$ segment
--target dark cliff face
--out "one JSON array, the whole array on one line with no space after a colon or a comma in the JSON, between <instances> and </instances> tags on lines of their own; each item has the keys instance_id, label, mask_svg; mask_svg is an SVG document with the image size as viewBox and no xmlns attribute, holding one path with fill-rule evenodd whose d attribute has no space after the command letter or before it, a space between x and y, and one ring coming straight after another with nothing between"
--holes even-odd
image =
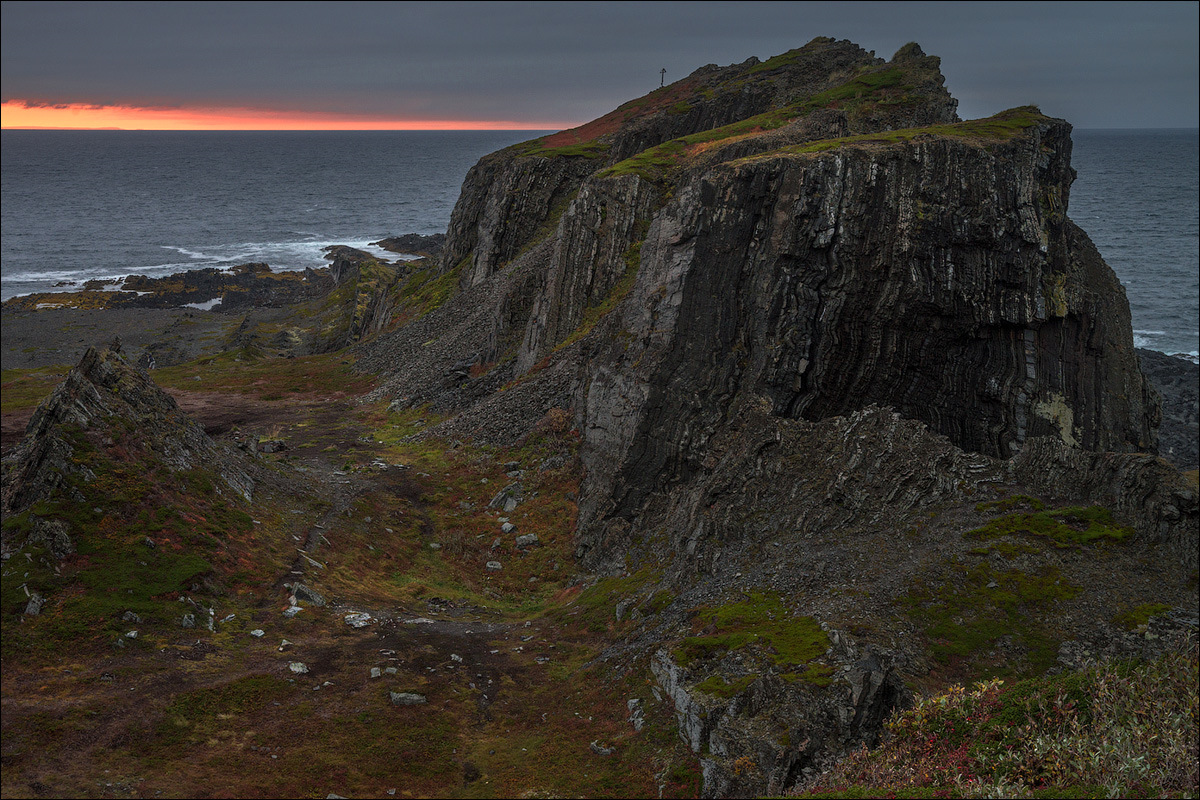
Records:
<instances>
[{"instance_id":1,"label":"dark cliff face","mask_svg":"<svg viewBox=\"0 0 1200 800\"><path fill-rule=\"evenodd\" d=\"M705 471L711 443L744 402L762 403L779 418L818 421L879 405L923 423L961 449L1007 459L1041 436L1088 451L1154 452L1159 401L1137 367L1124 292L1085 234L1066 217L1072 179L1070 126L1029 107L959 124L935 59L910 44L885 63L850 43L822 39L767 62L708 68L582 127L486 156L468 176L448 234L442 269L459 268L461 286L482 286L498 271L523 275L496 305L481 362L511 364L515 376L525 375L577 341L586 342L574 384L574 408L584 439L585 481L580 514L581 553L613 518L633 522L654 494L678 489Z\"/></svg>"},{"instance_id":2,"label":"dark cliff face","mask_svg":"<svg viewBox=\"0 0 1200 800\"><path fill-rule=\"evenodd\" d=\"M762 63L756 59L724 68L708 65L682 80L633 101L584 126L502 150L486 157L469 171L451 219L442 258L443 270L460 269L462 286L478 283L516 257L540 234L544 235L590 174L672 140L733 125L766 114L759 126L770 129L819 110L834 109L844 132L857 133L956 120L956 102L944 89L937 58L927 56L915 45L906 46L889 64L848 41L821 38Z\"/></svg>"},{"instance_id":3,"label":"dark cliff face","mask_svg":"<svg viewBox=\"0 0 1200 800\"><path fill-rule=\"evenodd\" d=\"M779 152L695 173L656 216L641 247L639 276L620 323L625 338L591 363L584 428L591 456L590 475L612 477L611 485L592 484L617 513L630 513L655 487L687 478L704 460L707 439L728 420L728 410L742 394L761 396L780 417L820 420L879 403L925 423L964 449L1001 457L1012 456L1030 437L1051 436L1083 449L1128 452L1153 448L1154 400L1136 365L1124 293L1085 235L1064 216L1071 175L1069 125L1042 119L1007 140L983 143L953 136L918 136L897 142L851 144L823 153Z\"/></svg>"}]
</instances>

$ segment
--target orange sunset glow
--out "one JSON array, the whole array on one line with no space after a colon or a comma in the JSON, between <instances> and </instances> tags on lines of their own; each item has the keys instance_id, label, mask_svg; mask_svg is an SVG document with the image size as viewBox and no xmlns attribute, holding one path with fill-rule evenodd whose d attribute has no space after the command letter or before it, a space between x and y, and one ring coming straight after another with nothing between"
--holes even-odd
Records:
<instances>
[{"instance_id":1,"label":"orange sunset glow","mask_svg":"<svg viewBox=\"0 0 1200 800\"><path fill-rule=\"evenodd\" d=\"M140 130L490 130L557 130L570 127L574 124L559 121L521 122L509 120L447 120L383 118L325 113L237 107L225 108L140 107L116 105L42 105L15 100L0 104L0 127L7 129L113 129Z\"/></svg>"}]
</instances>

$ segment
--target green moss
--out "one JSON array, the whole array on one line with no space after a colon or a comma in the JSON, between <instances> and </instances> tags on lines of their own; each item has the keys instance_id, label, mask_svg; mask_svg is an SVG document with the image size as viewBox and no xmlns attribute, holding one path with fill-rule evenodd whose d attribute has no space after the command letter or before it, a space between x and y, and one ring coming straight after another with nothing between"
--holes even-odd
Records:
<instances>
[{"instance_id":1,"label":"green moss","mask_svg":"<svg viewBox=\"0 0 1200 800\"><path fill-rule=\"evenodd\" d=\"M1134 529L1116 523L1107 509L1100 506L1085 507L1069 507L1048 511L1009 514L992 520L982 527L967 532L963 536L988 541L996 538L1022 535L1047 539L1057 547L1065 548L1109 542L1120 542L1133 535Z\"/></svg>"},{"instance_id":2,"label":"green moss","mask_svg":"<svg viewBox=\"0 0 1200 800\"><path fill-rule=\"evenodd\" d=\"M1044 671L1054 663L1058 645L1050 620L1056 603L1074 597L1080 588L1072 585L1053 566L1033 575L1016 569L996 571L987 561L970 567L953 563L947 575L924 580L902 600L908 613L925 631L933 658L942 663L957 661L983 666L989 652L1001 638L1008 637L1025 651L1025 667L1030 674ZM999 665L1000 672L1013 670L1011 666Z\"/></svg>"},{"instance_id":3,"label":"green moss","mask_svg":"<svg viewBox=\"0 0 1200 800\"><path fill-rule=\"evenodd\" d=\"M642 607L642 613L648 616L655 615L666 609L675 601L676 597L674 593L666 590L662 590L654 594Z\"/></svg>"},{"instance_id":4,"label":"green moss","mask_svg":"<svg viewBox=\"0 0 1200 800\"><path fill-rule=\"evenodd\" d=\"M564 621L574 620L585 625L591 632L603 632L615 623L615 610L618 603L636 594L643 586L655 582L661 578L661 574L648 568L643 568L629 576L604 578L582 592L565 613Z\"/></svg>"},{"instance_id":5,"label":"green moss","mask_svg":"<svg viewBox=\"0 0 1200 800\"><path fill-rule=\"evenodd\" d=\"M573 158L594 159L603 158L608 152L610 148L609 144L594 140L577 144L546 147L544 138L539 138L512 146L509 150L519 157L558 158Z\"/></svg>"},{"instance_id":6,"label":"green moss","mask_svg":"<svg viewBox=\"0 0 1200 800\"><path fill-rule=\"evenodd\" d=\"M1113 623L1127 630L1133 630L1148 623L1150 618L1164 614L1171 611L1171 606L1160 603L1145 603L1120 613L1114 617Z\"/></svg>"},{"instance_id":7,"label":"green moss","mask_svg":"<svg viewBox=\"0 0 1200 800\"><path fill-rule=\"evenodd\" d=\"M757 677L756 675L747 675L737 679L732 684L719 674L715 674L693 687L696 689L710 695L728 699L744 691Z\"/></svg>"},{"instance_id":8,"label":"green moss","mask_svg":"<svg viewBox=\"0 0 1200 800\"><path fill-rule=\"evenodd\" d=\"M805 105L810 108L829 107L850 99L860 99L865 96L876 95L887 89L910 90L914 88L907 82L908 74L903 68L893 67L857 75L843 84L812 96Z\"/></svg>"},{"instance_id":9,"label":"green moss","mask_svg":"<svg viewBox=\"0 0 1200 800\"><path fill-rule=\"evenodd\" d=\"M772 664L784 668L804 665L824 654L829 645L828 636L812 617L794 617L776 593L756 593L747 595L745 600L715 608L698 610L693 619L693 627L700 627L701 635L686 637L673 651L674 660L684 668L702 660L751 646L765 655ZM802 678L815 677L816 673L797 673Z\"/></svg>"},{"instance_id":10,"label":"green moss","mask_svg":"<svg viewBox=\"0 0 1200 800\"><path fill-rule=\"evenodd\" d=\"M440 274L437 267L432 264L413 273L399 288L399 298L420 317L438 308L457 293L459 279L464 268L471 259L469 254L453 269Z\"/></svg>"},{"instance_id":11,"label":"green moss","mask_svg":"<svg viewBox=\"0 0 1200 800\"><path fill-rule=\"evenodd\" d=\"M892 144L909 141L921 135L938 136L976 141L985 144L1007 141L1046 119L1036 107L1026 106L999 113L989 118L953 124L936 125L836 138L787 147L780 150L754 156L746 160L754 160L781 154L810 154L824 152L855 144Z\"/></svg>"}]
</instances>

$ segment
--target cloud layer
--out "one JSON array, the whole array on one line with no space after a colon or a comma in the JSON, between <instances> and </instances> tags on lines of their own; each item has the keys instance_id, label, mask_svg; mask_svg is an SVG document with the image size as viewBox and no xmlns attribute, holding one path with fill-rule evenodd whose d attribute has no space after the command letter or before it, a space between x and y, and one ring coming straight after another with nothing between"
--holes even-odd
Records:
<instances>
[{"instance_id":1,"label":"cloud layer","mask_svg":"<svg viewBox=\"0 0 1200 800\"><path fill-rule=\"evenodd\" d=\"M910 40L942 59L948 85L968 119L1030 102L1081 127L1195 127L1198 113L1198 6L1194 3L466 3L4 3L1 99L35 104L197 109L261 109L278 113L371 120L505 121L513 125L556 127L589 120L657 86L661 67L675 81L706 63L734 64L750 56L769 57L823 35L849 39L886 57Z\"/></svg>"}]
</instances>

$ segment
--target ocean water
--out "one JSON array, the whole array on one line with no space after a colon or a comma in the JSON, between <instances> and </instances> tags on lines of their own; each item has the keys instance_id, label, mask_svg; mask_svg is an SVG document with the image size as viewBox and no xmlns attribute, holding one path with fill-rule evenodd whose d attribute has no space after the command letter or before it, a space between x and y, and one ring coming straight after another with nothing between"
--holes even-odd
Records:
<instances>
[{"instance_id":1,"label":"ocean water","mask_svg":"<svg viewBox=\"0 0 1200 800\"><path fill-rule=\"evenodd\" d=\"M391 235L444 233L467 170L484 154L545 133L534 131L371 132L234 132L36 131L6 130L0 134L2 146L2 297L54 289L54 283L141 274L157 277L189 269L227 267L252 261L266 262L279 271L325 266L321 248L339 243L370 250L366 244Z\"/></svg>"},{"instance_id":2,"label":"ocean water","mask_svg":"<svg viewBox=\"0 0 1200 800\"><path fill-rule=\"evenodd\" d=\"M1194 130L1074 130L1072 163L1078 175L1071 192L1068 214L1091 238L1123 284L1130 304L1136 346L1172 353L1184 353L1196 358L1200 346L1200 132Z\"/></svg>"},{"instance_id":3,"label":"ocean water","mask_svg":"<svg viewBox=\"0 0 1200 800\"><path fill-rule=\"evenodd\" d=\"M0 135L2 170L0 298L55 289L55 283L142 274L158 277L183 270L264 261L276 269L301 269L325 265L320 249L335 243L368 249L367 243L390 235L445 232L464 174L483 154L540 135L536 131L422 132L213 132L3 131ZM1127 289L1138 346L1196 356L1200 348L1200 291L1198 211L1198 131L1075 130L1073 163L1079 175L1072 189L1069 213L1089 234Z\"/></svg>"}]
</instances>

